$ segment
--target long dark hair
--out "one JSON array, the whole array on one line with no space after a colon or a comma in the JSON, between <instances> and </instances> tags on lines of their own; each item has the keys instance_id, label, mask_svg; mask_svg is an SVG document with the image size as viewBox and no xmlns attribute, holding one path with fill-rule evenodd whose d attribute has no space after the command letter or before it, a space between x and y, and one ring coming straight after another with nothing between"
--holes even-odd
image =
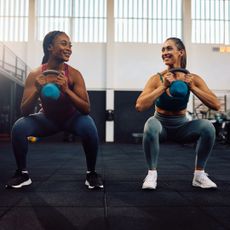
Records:
<instances>
[{"instance_id":1,"label":"long dark hair","mask_svg":"<svg viewBox=\"0 0 230 230\"><path fill-rule=\"evenodd\" d=\"M175 44L179 51L180 50L184 50L184 55L182 56L181 63L180 63L182 68L186 68L187 62L187 58L186 49L184 44L181 39L180 39L176 37L169 37L171 38L167 38L166 41L170 40L174 41Z\"/></svg>"},{"instance_id":2,"label":"long dark hair","mask_svg":"<svg viewBox=\"0 0 230 230\"><path fill-rule=\"evenodd\" d=\"M49 58L49 51L48 49L52 43L55 38L59 35L65 33L62 31L52 31L47 34L46 35L43 40L43 49L44 55L42 60L42 64L47 63Z\"/></svg>"}]
</instances>

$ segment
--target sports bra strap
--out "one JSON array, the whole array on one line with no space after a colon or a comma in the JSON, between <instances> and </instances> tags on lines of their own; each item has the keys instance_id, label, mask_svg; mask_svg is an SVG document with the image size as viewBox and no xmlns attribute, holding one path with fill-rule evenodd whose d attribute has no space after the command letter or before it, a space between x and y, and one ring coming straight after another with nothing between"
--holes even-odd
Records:
<instances>
[{"instance_id":1,"label":"sports bra strap","mask_svg":"<svg viewBox=\"0 0 230 230\"><path fill-rule=\"evenodd\" d=\"M47 71L47 64L42 64L42 71L43 73L46 69Z\"/></svg>"},{"instance_id":2,"label":"sports bra strap","mask_svg":"<svg viewBox=\"0 0 230 230\"><path fill-rule=\"evenodd\" d=\"M162 74L158 72L157 74L160 76L160 79L163 84L163 78Z\"/></svg>"},{"instance_id":3,"label":"sports bra strap","mask_svg":"<svg viewBox=\"0 0 230 230\"><path fill-rule=\"evenodd\" d=\"M64 68L65 74L68 78L69 76L69 69L67 64L65 62L64 64Z\"/></svg>"}]
</instances>

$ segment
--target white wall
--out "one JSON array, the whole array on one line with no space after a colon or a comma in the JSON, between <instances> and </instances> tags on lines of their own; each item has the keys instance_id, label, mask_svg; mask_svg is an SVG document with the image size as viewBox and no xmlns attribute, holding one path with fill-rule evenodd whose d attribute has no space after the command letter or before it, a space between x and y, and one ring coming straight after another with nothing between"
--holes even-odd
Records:
<instances>
[{"instance_id":1,"label":"white wall","mask_svg":"<svg viewBox=\"0 0 230 230\"><path fill-rule=\"evenodd\" d=\"M115 43L114 60L114 86L116 89L131 90L141 90L144 86L149 77L155 73L160 71L164 67L162 64L160 52L160 45L153 45L134 43Z\"/></svg>"},{"instance_id":2,"label":"white wall","mask_svg":"<svg viewBox=\"0 0 230 230\"><path fill-rule=\"evenodd\" d=\"M103 89L104 90L106 86L105 71L106 71L105 67L106 59L106 48L105 44L74 44L72 56L70 60L69 64L76 68L83 74L86 84L87 88L93 90L99 90Z\"/></svg>"},{"instance_id":3,"label":"white wall","mask_svg":"<svg viewBox=\"0 0 230 230\"><path fill-rule=\"evenodd\" d=\"M114 89L125 90L139 90L143 88L147 80L151 75L164 69L164 66L161 59L160 49L160 45L153 45L133 43L114 43L113 62ZM192 72L197 74L203 77L211 89L220 90L230 90L230 53L223 53L215 52L211 49L216 45L199 45L191 44L189 49L187 49L188 57L188 69ZM86 84L89 89L105 89L106 73L106 44L79 44L75 43L73 47L73 52L69 64L80 70L85 78ZM40 65L43 54L41 41L33 44L7 42L6 45L32 68L34 68Z\"/></svg>"},{"instance_id":4,"label":"white wall","mask_svg":"<svg viewBox=\"0 0 230 230\"><path fill-rule=\"evenodd\" d=\"M212 47L216 47L216 45L191 45L191 47L189 51L189 69L191 69L191 72L197 73L199 75L204 78L207 83L211 89L218 90L229 90L230 88L230 53L222 53L213 51Z\"/></svg>"}]
</instances>

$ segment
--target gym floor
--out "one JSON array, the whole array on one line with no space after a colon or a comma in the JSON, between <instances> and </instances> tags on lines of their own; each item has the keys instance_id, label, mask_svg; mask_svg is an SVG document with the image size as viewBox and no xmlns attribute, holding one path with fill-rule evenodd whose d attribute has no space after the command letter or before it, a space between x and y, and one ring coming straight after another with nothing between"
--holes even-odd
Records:
<instances>
[{"instance_id":1,"label":"gym floor","mask_svg":"<svg viewBox=\"0 0 230 230\"><path fill-rule=\"evenodd\" d=\"M216 190L204 190L192 187L191 183L193 175L194 157L194 145L179 145L170 143L161 145L158 173L158 186L156 191L141 191L142 182L146 174L146 166L141 144L108 144L104 143L100 145L97 168L97 172L102 175L105 186L104 190L88 190L84 184L85 178L85 160L81 143L47 142L42 140L36 143L31 143L29 147L28 160L29 170L32 181L32 185L19 190L9 190L4 188L5 182L11 177L15 170L15 164L10 144L0 142L0 230L89 230L93 229L108 230L146 230L150 229L162 230L166 229L187 230L193 229L212 230L219 230L230 229L230 145L216 144L207 166L207 171L211 177L220 187Z\"/></svg>"}]
</instances>

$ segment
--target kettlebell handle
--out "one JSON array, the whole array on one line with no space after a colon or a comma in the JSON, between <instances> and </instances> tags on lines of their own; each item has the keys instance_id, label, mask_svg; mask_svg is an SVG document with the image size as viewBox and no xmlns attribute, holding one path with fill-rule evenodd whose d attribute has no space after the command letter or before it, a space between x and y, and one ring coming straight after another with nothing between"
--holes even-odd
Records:
<instances>
[{"instance_id":1,"label":"kettlebell handle","mask_svg":"<svg viewBox=\"0 0 230 230\"><path fill-rule=\"evenodd\" d=\"M173 74L177 72L181 72L185 74L189 74L190 73L187 69L181 68L173 68L169 69L169 72L173 73Z\"/></svg>"},{"instance_id":2,"label":"kettlebell handle","mask_svg":"<svg viewBox=\"0 0 230 230\"><path fill-rule=\"evenodd\" d=\"M57 77L60 73L60 72L56 70L53 70L49 69L51 70L47 70L42 73L42 74L46 76L50 74L57 75Z\"/></svg>"}]
</instances>

